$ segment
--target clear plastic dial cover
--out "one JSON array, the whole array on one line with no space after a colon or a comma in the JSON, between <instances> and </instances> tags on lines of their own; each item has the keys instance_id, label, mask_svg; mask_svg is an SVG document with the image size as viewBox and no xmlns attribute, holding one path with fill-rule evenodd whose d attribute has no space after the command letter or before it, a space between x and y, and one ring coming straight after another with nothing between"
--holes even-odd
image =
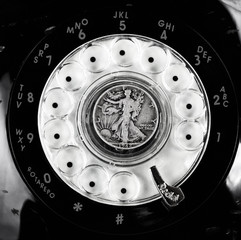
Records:
<instances>
[{"instance_id":1,"label":"clear plastic dial cover","mask_svg":"<svg viewBox=\"0 0 241 240\"><path fill-rule=\"evenodd\" d=\"M175 186L180 186L191 174L200 162L208 141L210 125L210 113L208 100L200 78L186 60L178 53L167 45L152 39L136 35L111 35L93 40L80 46L63 59L54 70L47 81L40 100L38 114L38 128L43 149L50 164L63 181L80 194L99 202L114 205L136 205L152 201L161 197L154 183L151 167L155 166L166 183Z\"/></svg>"}]
</instances>

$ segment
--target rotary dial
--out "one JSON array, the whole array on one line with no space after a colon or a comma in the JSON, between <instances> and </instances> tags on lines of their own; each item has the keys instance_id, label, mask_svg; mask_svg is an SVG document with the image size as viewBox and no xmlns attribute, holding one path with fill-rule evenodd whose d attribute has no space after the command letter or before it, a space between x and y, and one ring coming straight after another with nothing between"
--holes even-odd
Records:
<instances>
[{"instance_id":1,"label":"rotary dial","mask_svg":"<svg viewBox=\"0 0 241 240\"><path fill-rule=\"evenodd\" d=\"M238 70L226 65L220 56L230 59L234 56L228 43L215 46L207 34L218 30L211 13L217 13L217 6L206 15L200 10L199 15L185 8L177 9L172 6L148 10L134 5L123 5L79 13L69 21L54 29L35 47L26 60L13 86L8 109L8 136L12 155L18 169L34 196L39 199L59 216L80 227L94 231L115 234L140 234L163 228L185 217L204 203L224 177L233 159L238 141L238 112L233 79L237 76L231 72ZM201 28L205 21L209 31ZM212 22L216 28L209 27Z\"/></svg>"},{"instance_id":2,"label":"rotary dial","mask_svg":"<svg viewBox=\"0 0 241 240\"><path fill-rule=\"evenodd\" d=\"M91 199L104 203L118 205L136 205L146 203L162 197L156 184L151 167L155 166L164 181L171 185L179 185L186 180L199 163L208 141L210 122L210 116L209 105L205 90L199 77L187 61L178 53L168 46L152 39L136 35L114 35L95 39L78 47L61 61L52 73L47 81L40 100L38 116L39 133L42 145L49 162L61 179L77 192Z\"/></svg>"}]
</instances>

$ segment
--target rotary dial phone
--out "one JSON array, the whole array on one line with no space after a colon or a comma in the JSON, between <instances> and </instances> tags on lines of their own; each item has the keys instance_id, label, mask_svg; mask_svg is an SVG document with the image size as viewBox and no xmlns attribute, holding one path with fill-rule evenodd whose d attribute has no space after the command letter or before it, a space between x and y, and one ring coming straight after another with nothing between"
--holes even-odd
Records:
<instances>
[{"instance_id":1,"label":"rotary dial phone","mask_svg":"<svg viewBox=\"0 0 241 240\"><path fill-rule=\"evenodd\" d=\"M232 21L225 9L219 2L213 1L195 2L187 1L173 2L168 3L164 2L155 6L132 2L104 4L98 7L85 5L71 14L60 7L59 14L62 18L59 25L49 27L45 35L28 55L14 81L9 101L7 120L8 139L13 159L22 177L39 204L74 228L96 234L107 234L113 237L152 235L188 216L206 202L227 175L234 159L238 144L239 132L239 114L237 94L240 87L238 69L238 40Z\"/></svg>"}]
</instances>

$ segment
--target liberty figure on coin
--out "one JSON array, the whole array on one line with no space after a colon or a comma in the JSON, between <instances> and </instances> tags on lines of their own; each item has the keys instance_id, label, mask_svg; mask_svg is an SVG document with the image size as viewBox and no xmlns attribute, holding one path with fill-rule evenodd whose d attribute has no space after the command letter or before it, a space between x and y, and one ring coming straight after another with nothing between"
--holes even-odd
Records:
<instances>
[{"instance_id":1,"label":"liberty figure on coin","mask_svg":"<svg viewBox=\"0 0 241 240\"><path fill-rule=\"evenodd\" d=\"M94 112L96 130L99 135L104 141L113 146L119 148L135 148L146 141L154 130L156 124L154 120L157 118L156 109L153 102L150 98L144 91L137 87L121 85L122 86L115 87L104 92L97 102L97 106Z\"/></svg>"},{"instance_id":2,"label":"liberty figure on coin","mask_svg":"<svg viewBox=\"0 0 241 240\"><path fill-rule=\"evenodd\" d=\"M134 121L136 121L138 116L141 109L141 104L143 103L144 99L144 93L142 93L138 96L136 100L132 99L131 96L131 92L133 92L129 89L125 89L124 92L125 97L117 101L112 100L108 98L104 99L109 103L119 105L119 108L122 113L120 117L117 121L113 123L112 128L114 132L114 136L122 140L123 143L125 143L139 139L143 140L146 136L135 126ZM111 97L111 94L109 94L109 97Z\"/></svg>"}]
</instances>

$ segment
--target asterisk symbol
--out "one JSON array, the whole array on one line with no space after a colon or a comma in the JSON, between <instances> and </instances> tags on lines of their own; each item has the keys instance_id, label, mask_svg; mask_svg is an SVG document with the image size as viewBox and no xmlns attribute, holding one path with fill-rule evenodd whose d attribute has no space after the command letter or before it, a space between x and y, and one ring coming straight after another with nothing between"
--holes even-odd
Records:
<instances>
[{"instance_id":1,"label":"asterisk symbol","mask_svg":"<svg viewBox=\"0 0 241 240\"><path fill-rule=\"evenodd\" d=\"M77 212L78 212L82 210L83 209L83 205L79 202L75 203L74 202L73 209Z\"/></svg>"},{"instance_id":2,"label":"asterisk symbol","mask_svg":"<svg viewBox=\"0 0 241 240\"><path fill-rule=\"evenodd\" d=\"M15 209L14 207L12 210L11 208L11 212L15 215L19 215L19 210Z\"/></svg>"}]
</instances>

